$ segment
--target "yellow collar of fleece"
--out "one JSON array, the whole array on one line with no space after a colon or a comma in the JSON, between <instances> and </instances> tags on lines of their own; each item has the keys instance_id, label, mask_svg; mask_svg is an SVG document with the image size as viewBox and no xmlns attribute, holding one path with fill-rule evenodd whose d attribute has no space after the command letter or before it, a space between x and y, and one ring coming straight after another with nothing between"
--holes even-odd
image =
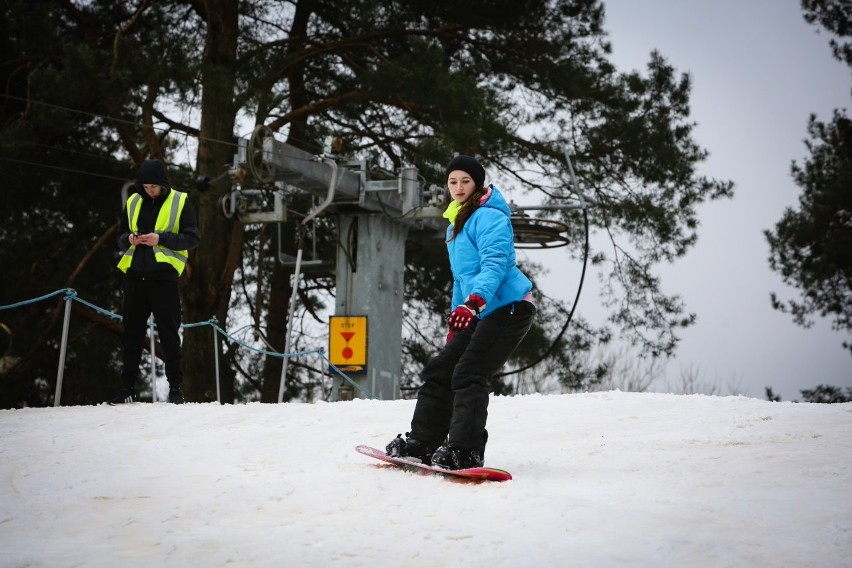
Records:
<instances>
[{"instance_id":1,"label":"yellow collar of fleece","mask_svg":"<svg viewBox=\"0 0 852 568\"><path fill-rule=\"evenodd\" d=\"M448 219L451 225L454 225L455 220L462 206L462 205L455 201L451 201L451 202L443 214L443 217Z\"/></svg>"}]
</instances>

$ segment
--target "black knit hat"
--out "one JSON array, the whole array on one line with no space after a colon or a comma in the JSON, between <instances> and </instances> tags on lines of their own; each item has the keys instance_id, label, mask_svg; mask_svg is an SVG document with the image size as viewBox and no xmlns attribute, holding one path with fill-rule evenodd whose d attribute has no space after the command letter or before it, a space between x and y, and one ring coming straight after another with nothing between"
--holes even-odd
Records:
<instances>
[{"instance_id":1,"label":"black knit hat","mask_svg":"<svg viewBox=\"0 0 852 568\"><path fill-rule=\"evenodd\" d=\"M465 155L458 155L451 160L446 169L445 176L447 179L450 173L457 170L463 171L469 174L472 179L475 183L477 189L484 187L485 177L485 171L482 165L473 157Z\"/></svg>"},{"instance_id":2,"label":"black knit hat","mask_svg":"<svg viewBox=\"0 0 852 568\"><path fill-rule=\"evenodd\" d=\"M140 186L146 184L156 184L168 188L170 184L167 177L164 164L159 160L146 160L140 165L137 176L137 182Z\"/></svg>"}]
</instances>

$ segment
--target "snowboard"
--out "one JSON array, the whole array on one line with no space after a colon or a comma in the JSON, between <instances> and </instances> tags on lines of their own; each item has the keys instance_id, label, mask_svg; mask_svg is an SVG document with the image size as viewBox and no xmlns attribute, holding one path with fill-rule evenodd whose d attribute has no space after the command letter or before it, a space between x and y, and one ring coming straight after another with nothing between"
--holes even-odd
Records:
<instances>
[{"instance_id":1,"label":"snowboard","mask_svg":"<svg viewBox=\"0 0 852 568\"><path fill-rule=\"evenodd\" d=\"M383 451L364 445L357 445L355 450L364 455L389 463L406 470L426 474L437 475L457 480L478 481L507 481L512 479L511 474L505 470L487 467L453 470L443 469L419 462L389 456Z\"/></svg>"}]
</instances>

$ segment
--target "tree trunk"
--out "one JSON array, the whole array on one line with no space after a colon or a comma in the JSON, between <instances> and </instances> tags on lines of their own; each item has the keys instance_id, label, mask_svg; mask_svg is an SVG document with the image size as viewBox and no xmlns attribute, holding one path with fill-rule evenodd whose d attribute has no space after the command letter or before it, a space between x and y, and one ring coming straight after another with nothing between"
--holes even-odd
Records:
<instances>
[{"instance_id":1,"label":"tree trunk","mask_svg":"<svg viewBox=\"0 0 852 568\"><path fill-rule=\"evenodd\" d=\"M293 269L276 262L272 271L267 319L267 339L276 351L284 352L286 340L286 324L291 292L290 279ZM280 377L283 361L281 357L266 357L263 369L262 402L276 403L280 386Z\"/></svg>"},{"instance_id":2,"label":"tree trunk","mask_svg":"<svg viewBox=\"0 0 852 568\"><path fill-rule=\"evenodd\" d=\"M218 176L233 160L234 148L221 142L233 140L236 111L233 101L235 82L238 24L238 1L223 0L218 2L196 3L196 8L207 23L202 81L201 120L197 166L199 175ZM200 194L197 205L201 242L191 257L192 271L184 288L184 322L198 322L216 318L220 327L227 329L227 317L233 276L242 245L243 231L241 223L224 218L218 205L220 197L230 191L230 181L226 178L213 184L209 190ZM216 399L215 356L213 350L212 330L206 326L187 330L184 348L185 394L188 401L207 401ZM220 391L222 403L234 402L234 381L231 373L223 373Z\"/></svg>"},{"instance_id":3,"label":"tree trunk","mask_svg":"<svg viewBox=\"0 0 852 568\"><path fill-rule=\"evenodd\" d=\"M277 351L283 352L285 348L287 319L291 292L290 276L293 272L293 268L276 263L272 271L269 304L267 315L267 328L268 340ZM295 54L303 47L304 41L297 39L307 37L307 27L313 8L312 2L297 2L289 37L294 38L288 45L288 53ZM263 402L277 402L283 358L278 357L267 357L264 365L262 397ZM304 92L304 65L292 64L286 77L291 87L289 96L291 108L301 108L309 102ZM305 117L299 120L289 123L289 134L287 142L298 147L302 147L302 142L311 138L307 133L307 123ZM284 230L286 234L293 234L292 227L288 224ZM282 244L289 249L289 243Z\"/></svg>"}]
</instances>

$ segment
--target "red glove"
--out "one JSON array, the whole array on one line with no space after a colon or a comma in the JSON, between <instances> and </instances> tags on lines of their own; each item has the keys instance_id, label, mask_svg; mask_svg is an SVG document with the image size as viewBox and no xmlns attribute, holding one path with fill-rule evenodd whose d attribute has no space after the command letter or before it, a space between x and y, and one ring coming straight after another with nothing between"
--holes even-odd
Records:
<instances>
[{"instance_id":1,"label":"red glove","mask_svg":"<svg viewBox=\"0 0 852 568\"><path fill-rule=\"evenodd\" d=\"M455 333L454 331L450 330L447 335L446 340L447 345L452 339Z\"/></svg>"},{"instance_id":2,"label":"red glove","mask_svg":"<svg viewBox=\"0 0 852 568\"><path fill-rule=\"evenodd\" d=\"M448 318L448 322L449 326L452 331L462 331L468 328L474 317L480 315L485 307L485 300L480 296L476 294L471 294L465 302L455 308Z\"/></svg>"}]
</instances>

